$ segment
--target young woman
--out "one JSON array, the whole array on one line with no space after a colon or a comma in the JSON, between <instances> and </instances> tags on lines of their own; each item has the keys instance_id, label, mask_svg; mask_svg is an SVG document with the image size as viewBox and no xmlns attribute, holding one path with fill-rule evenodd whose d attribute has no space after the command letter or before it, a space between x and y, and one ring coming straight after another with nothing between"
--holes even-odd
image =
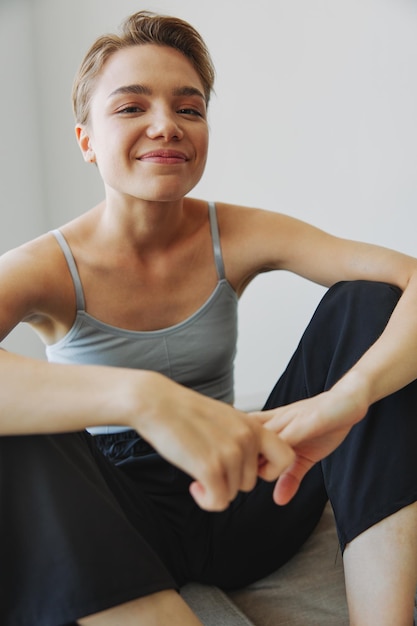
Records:
<instances>
[{"instance_id":1,"label":"young woman","mask_svg":"<svg viewBox=\"0 0 417 626\"><path fill-rule=\"evenodd\" d=\"M215 75L205 45L193 28L182 20L140 12L127 19L120 35L101 36L87 53L74 83L74 104L77 140L85 161L97 164L106 194L101 204L60 228L5 254L0 261L0 325L3 338L21 321L29 323L45 342L49 363L0 352L0 532L0 616L4 626L57 626L76 622L83 626L178 624L192 626L200 623L176 593L180 586L191 579L233 589L265 575L291 558L316 525L328 496L332 502L343 552L351 625L410 626L417 579L417 418L417 260L393 251L336 238L304 223L273 212L199 200L188 196L204 172L208 143L207 107ZM250 281L263 271L286 269L329 287L284 375L276 385L263 412L247 415L233 408L233 362L235 350L237 300Z\"/></svg>"}]
</instances>

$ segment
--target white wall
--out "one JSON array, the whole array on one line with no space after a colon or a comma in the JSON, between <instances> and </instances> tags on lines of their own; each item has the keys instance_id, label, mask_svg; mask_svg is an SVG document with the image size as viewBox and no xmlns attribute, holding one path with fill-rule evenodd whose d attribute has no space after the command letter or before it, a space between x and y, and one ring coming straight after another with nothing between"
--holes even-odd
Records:
<instances>
[{"instance_id":1,"label":"white wall","mask_svg":"<svg viewBox=\"0 0 417 626\"><path fill-rule=\"evenodd\" d=\"M210 107L211 149L206 175L194 195L288 212L339 235L375 242L417 255L417 77L417 3L411 0L214 0L205 3L192 0L149 0L139 4L126 0L70 0L1 0L0 27L8 36L2 71L12 87L11 99L0 98L6 135L1 147L1 175L6 177L1 224L13 241L45 227L52 228L85 210L102 197L97 171L83 163L74 140L70 98L71 81L82 56L94 37L117 26L128 13L141 8L175 14L188 20L200 30L210 47L217 69L216 95ZM296 277L285 275L261 276L242 297L236 392L242 404L251 396L265 395L286 363L323 290ZM25 32L16 40L16 22L20 7ZM42 214L37 213L35 197L42 200ZM28 209L28 196L36 207L35 213ZM0 234L1 247L9 241Z\"/></svg>"},{"instance_id":2,"label":"white wall","mask_svg":"<svg viewBox=\"0 0 417 626\"><path fill-rule=\"evenodd\" d=\"M36 41L32 26L31 0L0 0L0 112L1 128L0 151L0 194L1 202L0 225L0 254L24 241L40 234L47 226L43 200L43 175L40 124L41 116L38 106L37 71L35 55ZM40 341L26 326L22 325L4 344L9 349L41 357L43 353Z\"/></svg>"}]
</instances>

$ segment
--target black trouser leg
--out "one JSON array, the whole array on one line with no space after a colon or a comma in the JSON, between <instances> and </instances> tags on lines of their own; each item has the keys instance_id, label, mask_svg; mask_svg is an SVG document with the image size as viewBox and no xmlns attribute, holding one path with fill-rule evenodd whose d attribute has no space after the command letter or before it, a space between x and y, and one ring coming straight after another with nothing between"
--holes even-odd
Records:
<instances>
[{"instance_id":1,"label":"black trouser leg","mask_svg":"<svg viewBox=\"0 0 417 626\"><path fill-rule=\"evenodd\" d=\"M337 450L322 462L325 485L334 509L342 549L356 536L377 522L417 499L417 456L415 452L417 441L417 382L413 382L405 388L373 405L364 419L352 429L349 435ZM400 290L390 285L365 281L338 283L327 292L310 323L287 370L269 398L266 408L282 405L289 396L309 397L328 389L349 370L382 333L401 294Z\"/></svg>"},{"instance_id":2,"label":"black trouser leg","mask_svg":"<svg viewBox=\"0 0 417 626\"><path fill-rule=\"evenodd\" d=\"M176 586L152 550L127 519L104 479L90 448L89 437L85 432L49 436L44 435L11 437L0 437L0 623L4 626L57 626L148 593Z\"/></svg>"}]
</instances>

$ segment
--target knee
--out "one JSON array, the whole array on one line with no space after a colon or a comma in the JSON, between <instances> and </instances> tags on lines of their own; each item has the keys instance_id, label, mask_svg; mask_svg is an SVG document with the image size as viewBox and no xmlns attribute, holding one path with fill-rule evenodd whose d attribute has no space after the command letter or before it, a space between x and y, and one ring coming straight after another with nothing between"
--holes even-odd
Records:
<instances>
[{"instance_id":1,"label":"knee","mask_svg":"<svg viewBox=\"0 0 417 626\"><path fill-rule=\"evenodd\" d=\"M318 307L307 329L303 339L304 352L311 354L320 354L323 361L327 364L343 362L343 367L338 369L345 371L355 363L362 355L378 338L382 333L401 295L401 289L386 283L361 280L340 282L329 288Z\"/></svg>"},{"instance_id":2,"label":"knee","mask_svg":"<svg viewBox=\"0 0 417 626\"><path fill-rule=\"evenodd\" d=\"M328 294L335 298L349 301L353 300L366 303L374 301L381 305L387 303L393 307L398 301L402 293L401 289L394 285L384 282L365 280L355 280L353 281L342 281L335 284L328 289Z\"/></svg>"},{"instance_id":3,"label":"knee","mask_svg":"<svg viewBox=\"0 0 417 626\"><path fill-rule=\"evenodd\" d=\"M322 302L325 308L329 308L332 313L338 312L338 317L348 319L351 324L355 318L362 327L367 325L383 330L400 298L402 293L399 288L388 283L365 280L345 281L337 283L329 289Z\"/></svg>"},{"instance_id":4,"label":"knee","mask_svg":"<svg viewBox=\"0 0 417 626\"><path fill-rule=\"evenodd\" d=\"M25 480L32 479L39 473L43 475L49 473L56 474L56 468L63 464L68 465L76 455L81 455L85 433L81 432L72 432L51 435L47 434L41 434L0 436L0 475L2 470L20 474L25 477Z\"/></svg>"}]
</instances>

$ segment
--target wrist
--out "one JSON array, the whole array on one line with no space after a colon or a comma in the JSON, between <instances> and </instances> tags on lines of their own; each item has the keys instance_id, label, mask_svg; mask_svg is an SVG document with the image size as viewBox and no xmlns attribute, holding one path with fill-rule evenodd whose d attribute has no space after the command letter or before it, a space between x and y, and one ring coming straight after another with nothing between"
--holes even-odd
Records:
<instances>
[{"instance_id":1,"label":"wrist","mask_svg":"<svg viewBox=\"0 0 417 626\"><path fill-rule=\"evenodd\" d=\"M174 389L169 388L177 385L163 375L157 372L146 370L136 370L124 369L122 375L121 386L117 391L114 409L117 413L117 420L115 424L128 426L134 429L146 439L151 436L154 429L162 420L170 416L171 412L170 407Z\"/></svg>"},{"instance_id":2,"label":"wrist","mask_svg":"<svg viewBox=\"0 0 417 626\"><path fill-rule=\"evenodd\" d=\"M348 402L352 408L352 412L358 416L360 420L367 412L372 402L370 385L362 374L353 369L347 372L330 390L330 393L337 398L340 397L344 403Z\"/></svg>"},{"instance_id":3,"label":"wrist","mask_svg":"<svg viewBox=\"0 0 417 626\"><path fill-rule=\"evenodd\" d=\"M111 378L105 395L106 409L106 422L119 426L127 426L137 430L141 429L143 424L146 420L152 410L154 379L159 375L151 371L141 370L136 370L125 368L111 368Z\"/></svg>"}]
</instances>

